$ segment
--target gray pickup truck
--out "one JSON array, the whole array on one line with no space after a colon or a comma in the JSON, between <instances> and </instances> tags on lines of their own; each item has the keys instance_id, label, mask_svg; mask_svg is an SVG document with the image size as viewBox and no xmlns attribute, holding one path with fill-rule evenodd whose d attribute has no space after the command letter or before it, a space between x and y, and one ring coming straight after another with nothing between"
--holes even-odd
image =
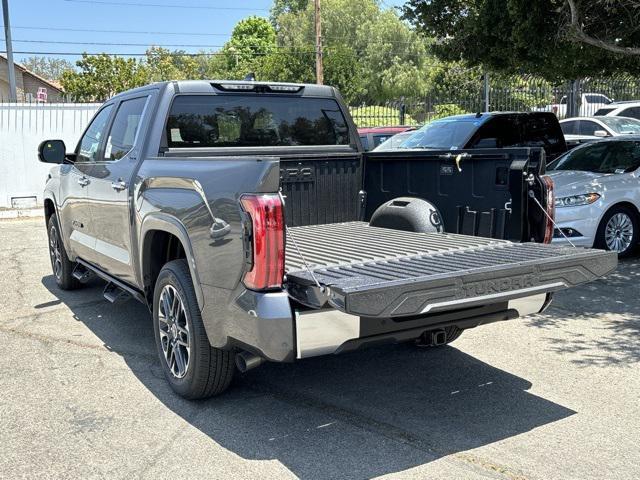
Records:
<instances>
[{"instance_id":1,"label":"gray pickup truck","mask_svg":"<svg viewBox=\"0 0 640 480\"><path fill-rule=\"evenodd\" d=\"M118 94L100 108L71 154L60 139L42 142L38 159L54 165L45 184L44 203L53 273L60 289L75 289L95 274L107 281L103 296L112 302L133 296L151 309L158 353L166 378L176 393L191 399L219 394L227 388L236 369L244 372L266 361L289 362L313 356L345 352L383 342L413 341L422 346L439 346L453 341L464 329L543 311L555 291L590 281L615 269L616 253L551 245L553 204L552 184L545 175L544 150L537 148L467 151L409 151L364 153L349 113L336 90L326 86L234 81L182 81L155 84Z\"/></svg>"}]
</instances>

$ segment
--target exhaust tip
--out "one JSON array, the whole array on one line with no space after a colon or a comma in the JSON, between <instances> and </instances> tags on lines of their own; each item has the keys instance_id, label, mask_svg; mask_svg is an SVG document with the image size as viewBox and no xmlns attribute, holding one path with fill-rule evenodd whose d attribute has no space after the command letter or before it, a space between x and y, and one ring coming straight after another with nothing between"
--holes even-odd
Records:
<instances>
[{"instance_id":1,"label":"exhaust tip","mask_svg":"<svg viewBox=\"0 0 640 480\"><path fill-rule=\"evenodd\" d=\"M264 358L246 351L244 351L237 354L235 360L236 366L240 372L244 373L248 371L261 365L265 361Z\"/></svg>"}]
</instances>

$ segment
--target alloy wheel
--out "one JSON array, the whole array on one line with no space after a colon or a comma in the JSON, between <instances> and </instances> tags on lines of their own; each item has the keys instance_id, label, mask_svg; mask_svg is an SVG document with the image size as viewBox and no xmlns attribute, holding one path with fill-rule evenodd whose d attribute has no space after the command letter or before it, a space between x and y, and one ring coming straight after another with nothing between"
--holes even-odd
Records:
<instances>
[{"instance_id":1,"label":"alloy wheel","mask_svg":"<svg viewBox=\"0 0 640 480\"><path fill-rule=\"evenodd\" d=\"M158 316L160 340L166 363L173 376L177 378L183 378L188 372L190 360L190 347L189 326L183 301L176 288L171 285L165 285L159 297Z\"/></svg>"},{"instance_id":2,"label":"alloy wheel","mask_svg":"<svg viewBox=\"0 0 640 480\"><path fill-rule=\"evenodd\" d=\"M613 215L606 224L605 233L605 242L609 250L621 253L625 251L630 247L633 240L634 232L633 222L628 214L619 212Z\"/></svg>"}]
</instances>

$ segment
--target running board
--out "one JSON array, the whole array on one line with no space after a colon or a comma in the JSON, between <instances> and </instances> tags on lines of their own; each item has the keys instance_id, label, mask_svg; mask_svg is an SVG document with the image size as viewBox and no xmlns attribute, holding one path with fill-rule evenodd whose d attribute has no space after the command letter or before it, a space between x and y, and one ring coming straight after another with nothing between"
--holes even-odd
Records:
<instances>
[{"instance_id":1,"label":"running board","mask_svg":"<svg viewBox=\"0 0 640 480\"><path fill-rule=\"evenodd\" d=\"M103 293L104 298L110 302L110 303L114 303L119 300L125 300L129 298L130 294L125 290L112 282L109 282L105 287Z\"/></svg>"},{"instance_id":2,"label":"running board","mask_svg":"<svg viewBox=\"0 0 640 480\"><path fill-rule=\"evenodd\" d=\"M92 275L92 271L82 264L77 263L73 271L72 276L81 283L84 284L88 282Z\"/></svg>"},{"instance_id":3,"label":"running board","mask_svg":"<svg viewBox=\"0 0 640 480\"><path fill-rule=\"evenodd\" d=\"M112 303L116 301L125 299L130 296L143 303L147 303L145 296L138 290L115 278L93 265L79 258L77 260L78 266L84 267L104 280L108 282L103 292L103 295L105 299Z\"/></svg>"}]
</instances>

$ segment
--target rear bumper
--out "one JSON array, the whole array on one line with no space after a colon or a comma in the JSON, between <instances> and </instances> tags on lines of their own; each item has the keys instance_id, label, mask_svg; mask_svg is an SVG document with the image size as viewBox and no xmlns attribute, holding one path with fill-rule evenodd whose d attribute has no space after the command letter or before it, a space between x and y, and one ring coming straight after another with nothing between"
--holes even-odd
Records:
<instances>
[{"instance_id":1,"label":"rear bumper","mask_svg":"<svg viewBox=\"0 0 640 480\"><path fill-rule=\"evenodd\" d=\"M427 315L420 318L400 320L396 319L364 318L334 310L295 312L296 336L296 358L298 359L350 351L366 346L384 343L396 343L417 339L427 331L440 329L454 325L464 329L495 322L513 319L541 312L547 307L550 301L550 294L540 294L497 304L446 313Z\"/></svg>"},{"instance_id":2,"label":"rear bumper","mask_svg":"<svg viewBox=\"0 0 640 480\"><path fill-rule=\"evenodd\" d=\"M287 292L275 292L263 293L242 289L231 294L234 300L228 303L230 291L204 286L206 300L202 315L210 342L214 347L227 349L236 348L249 351L270 361L279 362L289 362L299 359L354 350L367 345L382 343L395 343L419 338L425 331L438 329L451 325L468 328L536 313L546 308L550 299L550 294L543 294L471 308L398 319L365 317L349 314L330 308L319 310L301 310L293 308Z\"/></svg>"}]
</instances>

